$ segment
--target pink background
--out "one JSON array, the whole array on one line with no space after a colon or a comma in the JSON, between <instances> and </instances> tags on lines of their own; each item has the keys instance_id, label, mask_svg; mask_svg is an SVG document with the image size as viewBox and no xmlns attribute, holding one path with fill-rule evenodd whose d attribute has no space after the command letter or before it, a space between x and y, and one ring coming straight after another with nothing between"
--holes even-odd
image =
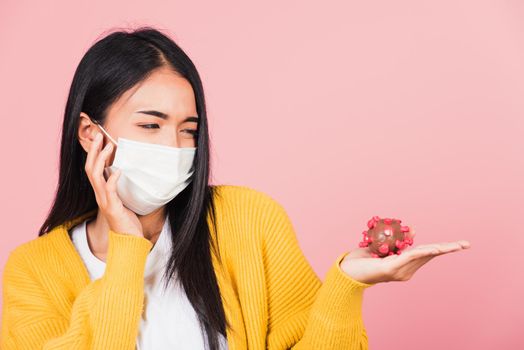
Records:
<instances>
[{"instance_id":1,"label":"pink background","mask_svg":"<svg viewBox=\"0 0 524 350\"><path fill-rule=\"evenodd\" d=\"M303 251L321 278L340 252L357 247L366 222L372 215L399 217L416 228L415 245L466 239L471 242L471 249L437 257L421 268L410 281L381 284L365 291L364 318L372 349L514 349L524 347L523 266L521 255L524 239L520 229L524 210L524 114L524 7L521 1L486 0L396 1L257 1L153 1L136 3L128 1L55 1L51 2L3 0L0 4L0 56L2 135L1 209L0 266L14 247L35 237L50 206L57 179L59 132L69 85L80 58L99 36L113 28L149 24L168 31L194 61L201 74L207 95L213 147L213 182L251 186L269 194L284 205L293 222Z\"/></svg>"}]
</instances>

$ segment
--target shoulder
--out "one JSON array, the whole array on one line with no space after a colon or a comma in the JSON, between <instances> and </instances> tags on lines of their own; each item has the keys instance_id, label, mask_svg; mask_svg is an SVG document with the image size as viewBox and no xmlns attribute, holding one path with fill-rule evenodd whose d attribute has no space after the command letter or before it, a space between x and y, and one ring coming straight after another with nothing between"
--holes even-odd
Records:
<instances>
[{"instance_id":1,"label":"shoulder","mask_svg":"<svg viewBox=\"0 0 524 350\"><path fill-rule=\"evenodd\" d=\"M241 209L257 208L263 210L283 210L283 207L276 198L259 189L242 185L221 184L213 186L215 198L220 203L230 207L231 206Z\"/></svg>"},{"instance_id":2,"label":"shoulder","mask_svg":"<svg viewBox=\"0 0 524 350\"><path fill-rule=\"evenodd\" d=\"M22 244L18 246L11 250L8 254L7 260L4 266L3 271L3 284L5 285L7 280L11 279L13 275L24 271L28 269L28 265L26 262L26 256L30 253L31 247L35 244L31 241Z\"/></svg>"},{"instance_id":3,"label":"shoulder","mask_svg":"<svg viewBox=\"0 0 524 350\"><path fill-rule=\"evenodd\" d=\"M46 256L53 251L54 246L53 242L57 237L58 232L52 231L44 235L32 239L17 246L9 251L7 259L4 268L4 276L22 269L30 269L41 266L44 264ZM30 264L28 261L30 257Z\"/></svg>"},{"instance_id":4,"label":"shoulder","mask_svg":"<svg viewBox=\"0 0 524 350\"><path fill-rule=\"evenodd\" d=\"M250 228L259 231L265 231L278 230L283 225L289 228L293 227L291 221L284 207L276 198L264 191L251 187L239 185L217 185L215 188L215 195L218 211L220 216L236 223L236 227Z\"/></svg>"}]
</instances>

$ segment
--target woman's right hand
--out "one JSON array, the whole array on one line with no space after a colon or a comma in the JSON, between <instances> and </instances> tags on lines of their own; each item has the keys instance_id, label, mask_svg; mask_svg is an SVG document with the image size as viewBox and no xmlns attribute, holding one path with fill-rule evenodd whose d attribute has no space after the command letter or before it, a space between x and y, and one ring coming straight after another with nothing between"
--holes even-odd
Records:
<instances>
[{"instance_id":1,"label":"woman's right hand","mask_svg":"<svg viewBox=\"0 0 524 350\"><path fill-rule=\"evenodd\" d=\"M106 180L103 173L107 160L111 154L113 147L112 143L108 142L102 151L101 149L103 135L99 132L90 146L85 165L85 171L94 190L99 209L107 220L110 229L116 232L134 235L143 237L143 228L136 214L132 211L124 206L116 191L116 183L121 173L120 168L115 172Z\"/></svg>"}]
</instances>

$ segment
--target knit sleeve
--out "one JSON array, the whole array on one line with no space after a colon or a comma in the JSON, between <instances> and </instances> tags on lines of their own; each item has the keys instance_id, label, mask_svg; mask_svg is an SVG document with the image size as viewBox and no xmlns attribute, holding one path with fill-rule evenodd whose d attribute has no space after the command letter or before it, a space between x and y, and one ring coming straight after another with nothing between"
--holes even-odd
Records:
<instances>
[{"instance_id":1,"label":"knit sleeve","mask_svg":"<svg viewBox=\"0 0 524 350\"><path fill-rule=\"evenodd\" d=\"M266 275L269 319L267 333L267 349L272 350L294 349L299 350L343 349L352 350L368 350L368 340L362 317L363 290L374 285L361 282L352 278L341 269L340 263L348 251L340 254L330 267L322 284L301 250L293 226L283 207L271 197L265 209L264 240L264 259ZM323 232L316 236L321 239Z\"/></svg>"},{"instance_id":2,"label":"knit sleeve","mask_svg":"<svg viewBox=\"0 0 524 350\"><path fill-rule=\"evenodd\" d=\"M146 258L152 246L151 242L145 238L117 232L109 230L109 245L105 272L103 276L87 285L76 297L68 317L58 310L48 294L42 286L34 277L31 267L32 262L26 251L14 250L9 256L3 272L3 304L0 349L4 350L41 349L134 349L143 305L143 277Z\"/></svg>"}]
</instances>

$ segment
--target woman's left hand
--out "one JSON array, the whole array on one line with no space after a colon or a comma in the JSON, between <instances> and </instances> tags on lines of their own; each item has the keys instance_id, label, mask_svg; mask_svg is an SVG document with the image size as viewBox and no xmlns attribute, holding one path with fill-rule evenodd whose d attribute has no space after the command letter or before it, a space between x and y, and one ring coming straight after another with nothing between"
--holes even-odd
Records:
<instances>
[{"instance_id":1,"label":"woman's left hand","mask_svg":"<svg viewBox=\"0 0 524 350\"><path fill-rule=\"evenodd\" d=\"M418 269L435 257L445 254L470 248L470 243L465 240L459 240L461 241L437 243L421 245L403 250L400 255L395 254L380 258L373 258L369 247L363 248L358 248L348 253L340 263L340 266L344 272L354 279L361 282L371 284L383 282L398 281L408 281Z\"/></svg>"}]
</instances>

